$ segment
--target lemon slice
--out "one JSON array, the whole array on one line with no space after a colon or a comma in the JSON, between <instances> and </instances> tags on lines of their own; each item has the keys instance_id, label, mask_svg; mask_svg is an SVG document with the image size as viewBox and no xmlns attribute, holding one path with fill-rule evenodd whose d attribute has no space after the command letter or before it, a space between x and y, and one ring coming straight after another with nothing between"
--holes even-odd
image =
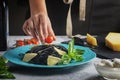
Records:
<instances>
[{"instance_id":1,"label":"lemon slice","mask_svg":"<svg viewBox=\"0 0 120 80\"><path fill-rule=\"evenodd\" d=\"M24 63L25 62L28 62L32 59L38 54L36 53L26 53L23 58Z\"/></svg>"},{"instance_id":2,"label":"lemon slice","mask_svg":"<svg viewBox=\"0 0 120 80\"><path fill-rule=\"evenodd\" d=\"M52 56L48 56L47 61L47 65L52 66L57 64L60 60L60 58Z\"/></svg>"},{"instance_id":3,"label":"lemon slice","mask_svg":"<svg viewBox=\"0 0 120 80\"><path fill-rule=\"evenodd\" d=\"M66 54L66 52L55 47L53 48L59 53L57 54L64 55Z\"/></svg>"}]
</instances>

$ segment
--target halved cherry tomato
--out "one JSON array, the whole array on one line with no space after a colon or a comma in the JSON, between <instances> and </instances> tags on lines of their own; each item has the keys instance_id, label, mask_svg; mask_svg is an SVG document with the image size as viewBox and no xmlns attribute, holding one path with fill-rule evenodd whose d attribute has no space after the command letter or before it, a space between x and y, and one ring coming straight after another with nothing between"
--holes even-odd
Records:
<instances>
[{"instance_id":1,"label":"halved cherry tomato","mask_svg":"<svg viewBox=\"0 0 120 80\"><path fill-rule=\"evenodd\" d=\"M32 44L31 40L29 39L24 39L25 46L26 45Z\"/></svg>"},{"instance_id":2,"label":"halved cherry tomato","mask_svg":"<svg viewBox=\"0 0 120 80\"><path fill-rule=\"evenodd\" d=\"M32 44L32 41L31 40L27 40L27 44Z\"/></svg>"},{"instance_id":3,"label":"halved cherry tomato","mask_svg":"<svg viewBox=\"0 0 120 80\"><path fill-rule=\"evenodd\" d=\"M34 44L39 44L38 40L34 38L31 38L31 42Z\"/></svg>"},{"instance_id":4,"label":"halved cherry tomato","mask_svg":"<svg viewBox=\"0 0 120 80\"><path fill-rule=\"evenodd\" d=\"M36 45L40 43L38 42L33 42L33 44L37 44Z\"/></svg>"},{"instance_id":5,"label":"halved cherry tomato","mask_svg":"<svg viewBox=\"0 0 120 80\"><path fill-rule=\"evenodd\" d=\"M52 43L54 39L53 40L53 36L48 36L45 40L46 43Z\"/></svg>"},{"instance_id":6,"label":"halved cherry tomato","mask_svg":"<svg viewBox=\"0 0 120 80\"><path fill-rule=\"evenodd\" d=\"M19 40L16 40L16 46L19 47L17 46L22 46L26 45L35 44L35 45L39 44L39 41L37 39L33 38L29 39Z\"/></svg>"},{"instance_id":7,"label":"halved cherry tomato","mask_svg":"<svg viewBox=\"0 0 120 80\"><path fill-rule=\"evenodd\" d=\"M25 45L24 42L25 41L19 40L16 41L16 46L24 46Z\"/></svg>"}]
</instances>

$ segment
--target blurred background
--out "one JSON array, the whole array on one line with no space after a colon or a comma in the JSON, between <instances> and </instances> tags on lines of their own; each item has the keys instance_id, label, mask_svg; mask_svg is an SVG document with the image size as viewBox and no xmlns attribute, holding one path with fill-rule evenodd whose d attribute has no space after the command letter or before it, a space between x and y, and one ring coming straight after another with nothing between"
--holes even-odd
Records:
<instances>
[{"instance_id":1,"label":"blurred background","mask_svg":"<svg viewBox=\"0 0 120 80\"><path fill-rule=\"evenodd\" d=\"M73 34L84 34L88 33L93 34L101 34L108 33L110 31L116 32L120 32L120 0L115 0L117 1L111 0L87 0L86 19L86 21L85 22L79 21L79 0L74 0L72 7L72 12L73 30ZM8 0L9 14L9 29L10 35L25 35L22 29L22 26L24 22L28 17L29 19L29 4L27 0L13 0L15 1ZM63 0L46 0L47 7L49 16L51 20L52 25L56 35L66 35L66 19L69 6L63 3Z\"/></svg>"}]
</instances>

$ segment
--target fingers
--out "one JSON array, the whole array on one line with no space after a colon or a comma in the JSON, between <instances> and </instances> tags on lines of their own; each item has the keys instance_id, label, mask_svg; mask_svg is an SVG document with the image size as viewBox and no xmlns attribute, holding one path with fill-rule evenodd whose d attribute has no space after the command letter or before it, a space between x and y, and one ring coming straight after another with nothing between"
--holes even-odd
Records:
<instances>
[{"instance_id":1,"label":"fingers","mask_svg":"<svg viewBox=\"0 0 120 80\"><path fill-rule=\"evenodd\" d=\"M39 24L39 20L37 16L33 16L32 18L33 24L34 34L35 32L36 38L37 40L41 41L39 37L39 31L38 33L39 27L38 28Z\"/></svg>"},{"instance_id":2,"label":"fingers","mask_svg":"<svg viewBox=\"0 0 120 80\"><path fill-rule=\"evenodd\" d=\"M31 31L30 33L29 28L27 22L27 20L23 25L23 30L25 33L26 34L31 36Z\"/></svg>"},{"instance_id":3,"label":"fingers","mask_svg":"<svg viewBox=\"0 0 120 80\"><path fill-rule=\"evenodd\" d=\"M41 24L40 22L41 26L41 27L43 31L44 38L46 38L48 35L47 27L47 23L46 19L42 19L40 20Z\"/></svg>"},{"instance_id":4,"label":"fingers","mask_svg":"<svg viewBox=\"0 0 120 80\"><path fill-rule=\"evenodd\" d=\"M30 20L28 22L29 29L31 33L32 36L37 39L37 36L36 33L37 35L36 31L35 26L34 28L33 22L34 21Z\"/></svg>"},{"instance_id":5,"label":"fingers","mask_svg":"<svg viewBox=\"0 0 120 80\"><path fill-rule=\"evenodd\" d=\"M38 21L39 25L37 26L37 30L39 34L39 38L41 39L42 43L44 43L45 39L48 35L47 28L47 22L45 16L43 16L39 15L39 23Z\"/></svg>"},{"instance_id":6,"label":"fingers","mask_svg":"<svg viewBox=\"0 0 120 80\"><path fill-rule=\"evenodd\" d=\"M49 24L48 27L48 32L52 37L53 35L53 39L56 40L56 38L53 30L51 24Z\"/></svg>"},{"instance_id":7,"label":"fingers","mask_svg":"<svg viewBox=\"0 0 120 80\"><path fill-rule=\"evenodd\" d=\"M23 26L23 31L28 35L32 36L40 41L40 42L45 43L45 37L46 39L48 35L52 35L55 41L55 38L56 40L54 32L51 26L50 20L49 20L48 16L42 15L36 15L31 17L26 21L25 22Z\"/></svg>"}]
</instances>

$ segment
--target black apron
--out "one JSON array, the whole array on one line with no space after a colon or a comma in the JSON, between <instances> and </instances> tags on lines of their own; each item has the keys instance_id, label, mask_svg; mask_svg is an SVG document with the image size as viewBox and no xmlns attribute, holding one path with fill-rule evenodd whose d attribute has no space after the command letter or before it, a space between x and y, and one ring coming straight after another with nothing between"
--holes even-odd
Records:
<instances>
[{"instance_id":1,"label":"black apron","mask_svg":"<svg viewBox=\"0 0 120 80\"><path fill-rule=\"evenodd\" d=\"M92 0L91 14L90 21L89 32L93 34L100 34L107 33L111 31L112 32L120 32L120 0Z\"/></svg>"},{"instance_id":2,"label":"black apron","mask_svg":"<svg viewBox=\"0 0 120 80\"><path fill-rule=\"evenodd\" d=\"M72 6L72 14L71 12L72 16L73 28L73 35L78 34L84 34L88 33L93 34L105 34L109 32L120 32L120 21L119 23L120 19L120 0L87 0L86 7L86 21L79 21L79 0L74 0ZM48 12L48 14L50 18L54 31L56 35L66 35L66 22L67 14L69 6L69 5L64 4L63 1L64 0L46 0L46 4ZM25 0L18 0L19 3L23 5L24 4L26 3L22 2L23 1L27 1ZM25 18L29 18L28 14L29 12L29 10L28 10L26 15L28 16Z\"/></svg>"},{"instance_id":3,"label":"black apron","mask_svg":"<svg viewBox=\"0 0 120 80\"><path fill-rule=\"evenodd\" d=\"M84 34L88 33L93 34L105 34L109 32L120 32L120 21L119 23L120 19L120 0L87 0L86 7L86 19L85 23L84 21L79 21L78 16L79 18L79 0L74 0L72 7L72 11L71 15L72 13L73 29L73 35L78 34ZM55 33L61 35L65 34L66 20L68 8L69 8L68 5L64 4L62 0L53 0L51 1L47 0L46 0L47 2L48 13L50 17L51 21L52 22ZM54 1L54 3L52 2L53 1Z\"/></svg>"}]
</instances>

